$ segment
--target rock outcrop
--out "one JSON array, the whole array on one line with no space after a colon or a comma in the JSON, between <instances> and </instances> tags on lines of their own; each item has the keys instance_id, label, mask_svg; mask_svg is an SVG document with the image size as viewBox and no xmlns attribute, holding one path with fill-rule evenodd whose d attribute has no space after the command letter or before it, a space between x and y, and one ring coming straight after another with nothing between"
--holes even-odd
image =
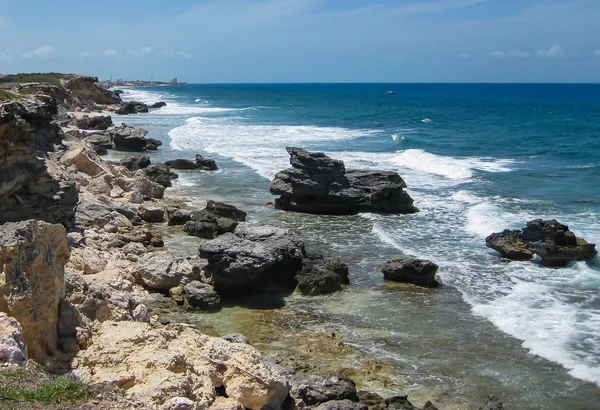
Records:
<instances>
[{"instance_id":1,"label":"rock outcrop","mask_svg":"<svg viewBox=\"0 0 600 410\"><path fill-rule=\"evenodd\" d=\"M112 120L110 115L106 116L100 115L92 116L84 115L74 120L73 123L77 128L85 130L107 130L112 124Z\"/></svg>"},{"instance_id":2,"label":"rock outcrop","mask_svg":"<svg viewBox=\"0 0 600 410\"><path fill-rule=\"evenodd\" d=\"M151 289L167 291L182 284L186 284L199 278L200 274L200 269L192 264L189 260L174 256L167 252L156 252L143 255L139 258L137 270L134 274L143 285Z\"/></svg>"},{"instance_id":3,"label":"rock outcrop","mask_svg":"<svg viewBox=\"0 0 600 410\"><path fill-rule=\"evenodd\" d=\"M291 391L294 396L300 398L309 406L315 406L330 401L335 401L348 400L354 402L358 402L359 398L353 381L343 374L333 372L315 373L307 375L300 375L291 379Z\"/></svg>"},{"instance_id":4,"label":"rock outcrop","mask_svg":"<svg viewBox=\"0 0 600 410\"><path fill-rule=\"evenodd\" d=\"M382 270L385 279L400 282L410 283L425 287L435 287L439 286L439 282L435 279L435 275L439 267L435 263L425 260L413 258L405 258L395 257L386 262L386 264Z\"/></svg>"},{"instance_id":5,"label":"rock outcrop","mask_svg":"<svg viewBox=\"0 0 600 410\"><path fill-rule=\"evenodd\" d=\"M165 162L165 164L171 168L181 170L193 170L198 168L198 167L194 161L185 159L173 159L175 160L170 160Z\"/></svg>"},{"instance_id":6,"label":"rock outcrop","mask_svg":"<svg viewBox=\"0 0 600 410\"><path fill-rule=\"evenodd\" d=\"M32 220L4 224L0 229L0 271L2 278L0 285L0 310L15 318L22 325L23 337L30 358L42 363L57 351L58 341L57 329L59 317L59 307L64 296L64 267L69 257L70 248L65 229L61 225Z\"/></svg>"},{"instance_id":7,"label":"rock outcrop","mask_svg":"<svg viewBox=\"0 0 600 410\"><path fill-rule=\"evenodd\" d=\"M288 394L289 388L283 377L265 365L257 350L246 344L233 343L204 335L186 325L171 325L164 327L152 328L148 324L136 322L104 322L99 328L92 345L78 354L74 368L75 374L96 384L109 383L114 384L147 403L161 405L176 397L188 399L199 407L208 409L221 395L238 403L245 408L257 410L269 408L277 409L281 407Z\"/></svg>"},{"instance_id":8,"label":"rock outcrop","mask_svg":"<svg viewBox=\"0 0 600 410\"><path fill-rule=\"evenodd\" d=\"M123 124L108 131L107 134L111 136L115 146L115 149L125 151L143 151L146 147L148 141L145 137L148 132L144 129L127 126L126 124Z\"/></svg>"},{"instance_id":9,"label":"rock outcrop","mask_svg":"<svg viewBox=\"0 0 600 410\"><path fill-rule=\"evenodd\" d=\"M202 170L211 171L217 170L218 168L214 159L208 159L204 158L201 154L196 154L195 158L195 162L198 168Z\"/></svg>"},{"instance_id":10,"label":"rock outcrop","mask_svg":"<svg viewBox=\"0 0 600 410\"><path fill-rule=\"evenodd\" d=\"M234 232L239 222L245 221L247 214L232 205L220 202L209 200L204 210L187 213L181 211L173 215L169 220L169 225L184 224L184 231L191 235L209 239L228 232Z\"/></svg>"},{"instance_id":11,"label":"rock outcrop","mask_svg":"<svg viewBox=\"0 0 600 410\"><path fill-rule=\"evenodd\" d=\"M340 290L343 284L349 284L348 272L348 268L345 264L338 261L330 261L325 259L321 256L311 256L304 259L302 269L295 277L298 283L298 288L302 294L309 295L315 295L335 292Z\"/></svg>"},{"instance_id":12,"label":"rock outcrop","mask_svg":"<svg viewBox=\"0 0 600 410\"><path fill-rule=\"evenodd\" d=\"M402 178L395 172L346 169L342 161L332 159L323 153L312 153L300 148L287 147L292 167L277 173L270 187L270 193L281 196L275 200L275 207L284 210L320 214L355 214L361 212L412 213L419 211L413 204L413 200L403 189L406 185Z\"/></svg>"},{"instance_id":13,"label":"rock outcrop","mask_svg":"<svg viewBox=\"0 0 600 410\"><path fill-rule=\"evenodd\" d=\"M573 261L589 260L594 258L597 253L595 245L577 237L567 226L555 220L548 220L536 219L528 222L526 227L522 230L505 230L499 233L493 233L486 238L486 245L491 248L501 253L503 257L515 260L526 260L531 258L534 253L540 256L544 266L564 266Z\"/></svg>"},{"instance_id":14,"label":"rock outcrop","mask_svg":"<svg viewBox=\"0 0 600 410\"><path fill-rule=\"evenodd\" d=\"M57 124L53 122L53 116L58 112L55 100L43 96L36 100L30 99L0 103L0 223L16 221L33 218L53 223L68 223L72 217L78 200L75 183L67 172L47 155L55 152L55 145L61 144L62 134Z\"/></svg>"},{"instance_id":15,"label":"rock outcrop","mask_svg":"<svg viewBox=\"0 0 600 410\"><path fill-rule=\"evenodd\" d=\"M23 332L22 328L17 320L8 316L5 312L0 312L0 363L17 364L24 364L28 357L27 350L23 338Z\"/></svg>"}]
</instances>

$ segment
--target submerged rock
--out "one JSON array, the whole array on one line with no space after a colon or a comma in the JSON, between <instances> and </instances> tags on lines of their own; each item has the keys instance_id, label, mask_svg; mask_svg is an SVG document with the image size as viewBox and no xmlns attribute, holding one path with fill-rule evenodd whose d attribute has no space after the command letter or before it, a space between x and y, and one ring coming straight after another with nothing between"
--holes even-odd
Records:
<instances>
[{"instance_id":1,"label":"submerged rock","mask_svg":"<svg viewBox=\"0 0 600 410\"><path fill-rule=\"evenodd\" d=\"M414 258L405 258L395 257L386 262L386 264L382 270L385 279L400 282L404 282L426 287L435 287L439 286L439 282L435 279L435 275L439 267L432 262Z\"/></svg>"},{"instance_id":2,"label":"submerged rock","mask_svg":"<svg viewBox=\"0 0 600 410\"><path fill-rule=\"evenodd\" d=\"M322 373L316 373L305 375L299 375L291 379L291 394L296 397L300 398L309 406L315 406L326 402L333 401L348 400L356 403L359 400L354 381L341 373L331 372L326 372Z\"/></svg>"},{"instance_id":3,"label":"submerged rock","mask_svg":"<svg viewBox=\"0 0 600 410\"><path fill-rule=\"evenodd\" d=\"M499 398L495 396L488 396L483 404L477 409L480 410L501 410L503 409L503 405Z\"/></svg>"},{"instance_id":4,"label":"submerged rock","mask_svg":"<svg viewBox=\"0 0 600 410\"><path fill-rule=\"evenodd\" d=\"M219 169L218 168L214 159L205 159L202 155L198 154L195 157L195 161L198 169L211 171Z\"/></svg>"},{"instance_id":5,"label":"submerged rock","mask_svg":"<svg viewBox=\"0 0 600 410\"><path fill-rule=\"evenodd\" d=\"M515 260L529 259L534 253L541 256L543 266L565 266L571 261L576 260L580 261L593 259L597 253L595 245L577 237L567 226L555 220L548 220L536 219L528 222L526 227L522 231L516 230L506 230L500 233L494 233L486 238L486 245L491 248L501 253L504 257Z\"/></svg>"},{"instance_id":6,"label":"submerged rock","mask_svg":"<svg viewBox=\"0 0 600 410\"><path fill-rule=\"evenodd\" d=\"M271 183L270 193L281 196L275 200L275 207L279 209L308 213L345 215L363 212L411 213L419 211L414 207L412 198L402 189L407 186L397 172L361 170L346 170L343 162L331 158L320 152L313 153L300 148L287 147L292 168L279 172Z\"/></svg>"},{"instance_id":7,"label":"submerged rock","mask_svg":"<svg viewBox=\"0 0 600 410\"><path fill-rule=\"evenodd\" d=\"M189 306L201 309L216 309L220 307L220 295L209 285L199 281L192 281L184 286L184 290L185 298Z\"/></svg>"}]
</instances>

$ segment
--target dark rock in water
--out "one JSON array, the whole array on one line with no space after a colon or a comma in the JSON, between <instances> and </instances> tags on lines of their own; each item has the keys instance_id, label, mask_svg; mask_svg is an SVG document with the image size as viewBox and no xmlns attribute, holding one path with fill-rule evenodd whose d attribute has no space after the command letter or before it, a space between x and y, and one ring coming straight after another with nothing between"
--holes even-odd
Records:
<instances>
[{"instance_id":1,"label":"dark rock in water","mask_svg":"<svg viewBox=\"0 0 600 410\"><path fill-rule=\"evenodd\" d=\"M421 410L438 410L438 409L431 401L427 401Z\"/></svg>"},{"instance_id":2,"label":"dark rock in water","mask_svg":"<svg viewBox=\"0 0 600 410\"><path fill-rule=\"evenodd\" d=\"M201 309L215 309L220 308L220 297L217 292L214 291L210 285L199 281L192 281L184 286L184 294L189 306Z\"/></svg>"},{"instance_id":3,"label":"dark rock in water","mask_svg":"<svg viewBox=\"0 0 600 410\"><path fill-rule=\"evenodd\" d=\"M98 155L106 155L108 149L114 149L114 143L111 136L103 133L96 134L90 134L83 139L90 143Z\"/></svg>"},{"instance_id":4,"label":"dark rock in water","mask_svg":"<svg viewBox=\"0 0 600 410\"><path fill-rule=\"evenodd\" d=\"M119 163L120 165L125 166L128 170L133 171L138 171L136 170L147 168L151 163L150 158L145 155L137 154L139 155L130 155L122 159Z\"/></svg>"},{"instance_id":5,"label":"dark rock in water","mask_svg":"<svg viewBox=\"0 0 600 410\"><path fill-rule=\"evenodd\" d=\"M359 403L348 400L332 400L334 401L329 401L322 404L314 408L317 410L368 410L369 408L368 406L362 403Z\"/></svg>"},{"instance_id":6,"label":"dark rock in water","mask_svg":"<svg viewBox=\"0 0 600 410\"><path fill-rule=\"evenodd\" d=\"M240 222L245 221L247 213L243 211L232 205L221 202L210 200L207 203L205 210L215 215L233 219Z\"/></svg>"},{"instance_id":7,"label":"dark rock in water","mask_svg":"<svg viewBox=\"0 0 600 410\"><path fill-rule=\"evenodd\" d=\"M249 344L248 340L244 335L236 333L232 333L224 336L221 338L232 343Z\"/></svg>"},{"instance_id":8,"label":"dark rock in water","mask_svg":"<svg viewBox=\"0 0 600 410\"><path fill-rule=\"evenodd\" d=\"M291 387L290 392L294 397L301 398L308 406L312 406L331 401L348 400L356 403L359 400L354 381L341 373L331 372L326 372L322 373L315 373L307 375L298 375L290 380Z\"/></svg>"},{"instance_id":9,"label":"dark rock in water","mask_svg":"<svg viewBox=\"0 0 600 410\"><path fill-rule=\"evenodd\" d=\"M565 266L571 261L576 260L580 261L593 259L597 253L594 244L588 243L584 239L576 237L574 233L565 225L555 220L547 220L537 219L528 222L526 227L521 231L510 231L506 230L501 233L494 233L486 238L486 246L498 251L505 257L512 259L526 259L525 255L535 253L541 257L543 266Z\"/></svg>"},{"instance_id":10,"label":"dark rock in water","mask_svg":"<svg viewBox=\"0 0 600 410\"><path fill-rule=\"evenodd\" d=\"M348 269L346 265L338 261L330 261L325 259L321 256L312 256L304 258L302 270L297 274L295 278L298 282L298 289L305 295L315 295L335 292L341 289L342 284L349 284Z\"/></svg>"},{"instance_id":11,"label":"dark rock in water","mask_svg":"<svg viewBox=\"0 0 600 410\"><path fill-rule=\"evenodd\" d=\"M150 109L154 109L161 108L167 105L165 102L159 101L161 102L157 102L149 106Z\"/></svg>"},{"instance_id":12,"label":"dark rock in water","mask_svg":"<svg viewBox=\"0 0 600 410\"><path fill-rule=\"evenodd\" d=\"M84 115L83 117L77 118L73 121L74 124L77 128L87 130L106 130L113 124L112 119L110 115L106 116L91 116Z\"/></svg>"},{"instance_id":13,"label":"dark rock in water","mask_svg":"<svg viewBox=\"0 0 600 410\"><path fill-rule=\"evenodd\" d=\"M279 172L271 183L270 193L281 196L275 200L275 208L306 213L347 215L362 212L410 213L418 212L412 199L403 189L407 186L397 172L361 170L346 170L342 161L332 159L323 153L313 153L299 148L287 147L292 168Z\"/></svg>"},{"instance_id":14,"label":"dark rock in water","mask_svg":"<svg viewBox=\"0 0 600 410\"><path fill-rule=\"evenodd\" d=\"M302 269L302 260L305 255L304 243L295 235L285 229L264 225L265 226L238 227L234 233L227 233L213 240L202 244L199 248L199 256L208 260L208 264L204 267L204 271L211 276L215 290L222 295L246 294L250 292L261 292L270 287L286 288L292 290L296 285L294 278L295 274Z\"/></svg>"},{"instance_id":15,"label":"dark rock in water","mask_svg":"<svg viewBox=\"0 0 600 410\"><path fill-rule=\"evenodd\" d=\"M169 208L167 211L168 225L170 226L179 225L183 225L187 222L191 220L191 213L189 210L173 208Z\"/></svg>"},{"instance_id":16,"label":"dark rock in water","mask_svg":"<svg viewBox=\"0 0 600 410\"><path fill-rule=\"evenodd\" d=\"M168 187L172 186L172 180L178 178L177 174L170 171L170 169L167 165L160 163L150 165L144 169L137 172L143 172L148 179L159 184L163 185L164 187Z\"/></svg>"},{"instance_id":17,"label":"dark rock in water","mask_svg":"<svg viewBox=\"0 0 600 410\"><path fill-rule=\"evenodd\" d=\"M214 159L205 159L202 155L198 154L195 156L196 166L202 170L209 170L207 171L217 170L218 168Z\"/></svg>"},{"instance_id":18,"label":"dark rock in water","mask_svg":"<svg viewBox=\"0 0 600 410\"><path fill-rule=\"evenodd\" d=\"M408 400L408 395L400 395L398 396L394 396L386 399L385 402L388 409L393 410L420 410L416 407Z\"/></svg>"},{"instance_id":19,"label":"dark rock in water","mask_svg":"<svg viewBox=\"0 0 600 410\"><path fill-rule=\"evenodd\" d=\"M115 111L116 114L121 115L126 115L140 113L144 113L148 112L149 108L147 104L141 102L133 101L127 102L122 102L120 107Z\"/></svg>"},{"instance_id":20,"label":"dark rock in water","mask_svg":"<svg viewBox=\"0 0 600 410\"><path fill-rule=\"evenodd\" d=\"M438 265L426 260L422 260L414 258L403 258L397 257L389 260L382 270L385 279L400 282L404 282L426 287L436 287L440 285L436 279L435 281L435 275L438 269Z\"/></svg>"},{"instance_id":21,"label":"dark rock in water","mask_svg":"<svg viewBox=\"0 0 600 410\"><path fill-rule=\"evenodd\" d=\"M479 407L478 410L501 410L503 409L503 405L500 401L498 397L494 396L488 396L482 406Z\"/></svg>"},{"instance_id":22,"label":"dark rock in water","mask_svg":"<svg viewBox=\"0 0 600 410\"><path fill-rule=\"evenodd\" d=\"M232 205L209 200L205 209L200 211L191 212L187 217L182 212L180 220L175 219L173 224L189 217L184 223L184 229L187 233L204 238L213 238L221 234L234 231L238 225L238 221L244 221L247 214Z\"/></svg>"},{"instance_id":23,"label":"dark rock in water","mask_svg":"<svg viewBox=\"0 0 600 410\"><path fill-rule=\"evenodd\" d=\"M207 239L211 239L217 237L218 228L218 224L216 218L206 213L199 212L195 217L195 219L189 221L184 224L184 231L191 235Z\"/></svg>"},{"instance_id":24,"label":"dark rock in water","mask_svg":"<svg viewBox=\"0 0 600 410\"><path fill-rule=\"evenodd\" d=\"M152 138L147 138L146 140L147 142L145 148L147 150L157 150L159 146L163 145L161 144L163 143L159 140Z\"/></svg>"},{"instance_id":25,"label":"dark rock in water","mask_svg":"<svg viewBox=\"0 0 600 410\"><path fill-rule=\"evenodd\" d=\"M486 245L491 248L501 253L503 257L515 260L527 260L533 258L533 253L524 240L522 231L518 230L510 230L506 229L500 233L494 233L486 237Z\"/></svg>"},{"instance_id":26,"label":"dark rock in water","mask_svg":"<svg viewBox=\"0 0 600 410\"><path fill-rule=\"evenodd\" d=\"M112 138L115 146L115 149L125 151L142 151L145 149L147 142L145 135L147 135L147 131L141 128L136 128L121 124L120 126L106 132L113 137Z\"/></svg>"},{"instance_id":27,"label":"dark rock in water","mask_svg":"<svg viewBox=\"0 0 600 410\"><path fill-rule=\"evenodd\" d=\"M138 216L144 221L153 223L158 222L162 222L164 218L164 209L157 207L152 207L143 205L138 211Z\"/></svg>"},{"instance_id":28,"label":"dark rock in water","mask_svg":"<svg viewBox=\"0 0 600 410\"><path fill-rule=\"evenodd\" d=\"M194 161L183 159L173 159L175 160L170 160L165 162L165 164L171 168L177 169L180 170L188 170L197 169L198 167Z\"/></svg>"}]
</instances>

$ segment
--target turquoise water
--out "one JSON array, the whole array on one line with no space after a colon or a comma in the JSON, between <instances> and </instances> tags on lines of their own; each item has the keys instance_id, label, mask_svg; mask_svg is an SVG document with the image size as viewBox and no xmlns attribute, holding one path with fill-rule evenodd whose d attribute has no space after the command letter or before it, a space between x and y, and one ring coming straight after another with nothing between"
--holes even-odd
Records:
<instances>
[{"instance_id":1,"label":"turquoise water","mask_svg":"<svg viewBox=\"0 0 600 410\"><path fill-rule=\"evenodd\" d=\"M281 85L194 85L126 90L124 98L153 102L164 99L169 106L148 114L114 119L145 128L164 143L153 161L201 154L216 159L221 171L213 174L182 172L172 192L199 206L207 199L219 199L236 204L250 213L250 223L273 223L289 227L304 236L309 246L349 261L353 287L336 295L309 299L291 295L286 309L317 316L314 327L342 334L350 344L412 372L406 389L416 397L428 397L449 408L463 408L487 393L497 394L512 408L598 408L600 394L600 268L598 261L575 263L564 269L542 268L537 262L501 262L497 254L485 246L485 236L505 228L522 228L530 218L554 218L568 225L579 236L600 243L600 85L324 84ZM400 173L421 212L398 216L363 214L351 217L326 217L279 212L264 204L272 200L267 187L275 172L288 167L287 145L322 151L345 161L347 167L393 170ZM435 292L409 293L383 282L380 269L387 258L399 254L427 258L439 264L443 287ZM188 240L189 252L194 252L195 243ZM381 94L391 88L396 95Z\"/></svg>"}]
</instances>

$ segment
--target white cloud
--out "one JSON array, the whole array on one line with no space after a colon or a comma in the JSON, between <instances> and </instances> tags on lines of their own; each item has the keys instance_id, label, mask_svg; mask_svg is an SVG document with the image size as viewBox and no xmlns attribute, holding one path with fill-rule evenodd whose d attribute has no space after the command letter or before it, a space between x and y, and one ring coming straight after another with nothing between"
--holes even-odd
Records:
<instances>
[{"instance_id":1,"label":"white cloud","mask_svg":"<svg viewBox=\"0 0 600 410\"><path fill-rule=\"evenodd\" d=\"M188 52L182 51L180 51L176 53L170 50L166 49L157 55L160 57L167 58L167 59L180 57L181 58L188 59L188 60L192 58L192 54Z\"/></svg>"},{"instance_id":2,"label":"white cloud","mask_svg":"<svg viewBox=\"0 0 600 410\"><path fill-rule=\"evenodd\" d=\"M128 49L127 52L133 57L138 58L142 58L152 53L152 48L148 46L147 46L137 50L132 50Z\"/></svg>"},{"instance_id":3,"label":"white cloud","mask_svg":"<svg viewBox=\"0 0 600 410\"><path fill-rule=\"evenodd\" d=\"M152 52L152 48L147 46L148 47L143 47L140 51L141 54L150 54Z\"/></svg>"},{"instance_id":4,"label":"white cloud","mask_svg":"<svg viewBox=\"0 0 600 410\"><path fill-rule=\"evenodd\" d=\"M119 54L116 50L112 49L108 49L103 52L104 56L109 57L115 57L119 55Z\"/></svg>"},{"instance_id":5,"label":"white cloud","mask_svg":"<svg viewBox=\"0 0 600 410\"><path fill-rule=\"evenodd\" d=\"M49 56L50 54L54 53L55 49L51 46L46 45L32 51L29 51L22 54L22 57L25 58L38 57L45 58Z\"/></svg>"},{"instance_id":6,"label":"white cloud","mask_svg":"<svg viewBox=\"0 0 600 410\"><path fill-rule=\"evenodd\" d=\"M598 50L594 50L593 53L594 56L600 57L600 49L596 49Z\"/></svg>"},{"instance_id":7,"label":"white cloud","mask_svg":"<svg viewBox=\"0 0 600 410\"><path fill-rule=\"evenodd\" d=\"M547 49L542 49L538 51L538 55L542 57L549 58L559 58L564 56L563 48L559 45L554 45Z\"/></svg>"},{"instance_id":8,"label":"white cloud","mask_svg":"<svg viewBox=\"0 0 600 410\"><path fill-rule=\"evenodd\" d=\"M527 58L531 56L532 55L528 51L520 50L498 51L500 50L490 53L490 57L497 58Z\"/></svg>"},{"instance_id":9,"label":"white cloud","mask_svg":"<svg viewBox=\"0 0 600 410\"><path fill-rule=\"evenodd\" d=\"M466 53L459 53L457 56L457 58L464 59L468 59L472 56L470 54Z\"/></svg>"}]
</instances>

